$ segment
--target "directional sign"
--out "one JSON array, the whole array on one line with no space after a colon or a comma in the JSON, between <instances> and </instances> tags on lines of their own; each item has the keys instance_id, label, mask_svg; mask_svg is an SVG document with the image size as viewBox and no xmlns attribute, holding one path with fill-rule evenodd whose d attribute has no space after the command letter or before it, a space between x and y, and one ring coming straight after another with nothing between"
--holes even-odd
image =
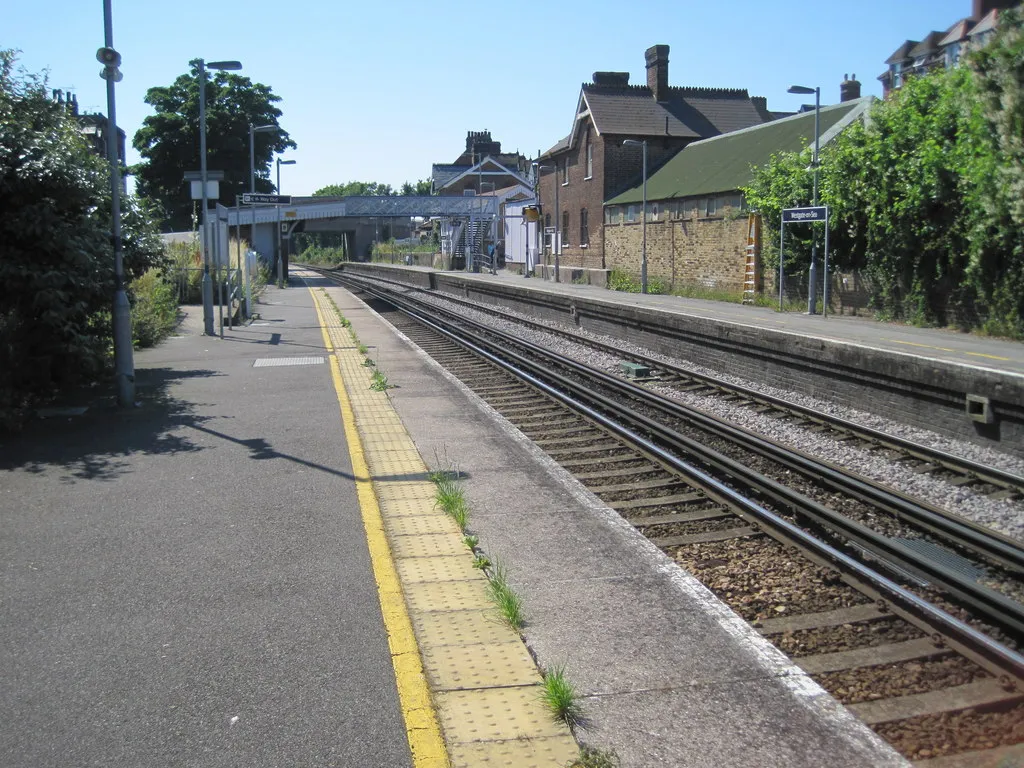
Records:
<instances>
[{"instance_id":1,"label":"directional sign","mask_svg":"<svg viewBox=\"0 0 1024 768\"><path fill-rule=\"evenodd\" d=\"M287 205L291 203L291 195L281 195L254 193L242 193L242 204L283 204Z\"/></svg>"},{"instance_id":2,"label":"directional sign","mask_svg":"<svg viewBox=\"0 0 1024 768\"><path fill-rule=\"evenodd\" d=\"M827 206L821 206L819 207L813 207L786 209L782 210L782 219L784 223L794 223L820 221L825 221L827 218Z\"/></svg>"}]
</instances>

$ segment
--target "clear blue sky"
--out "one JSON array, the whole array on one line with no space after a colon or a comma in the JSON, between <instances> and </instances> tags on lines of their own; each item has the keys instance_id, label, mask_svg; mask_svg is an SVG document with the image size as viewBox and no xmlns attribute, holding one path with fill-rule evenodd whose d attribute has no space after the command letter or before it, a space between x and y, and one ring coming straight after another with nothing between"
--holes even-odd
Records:
<instances>
[{"instance_id":1,"label":"clear blue sky","mask_svg":"<svg viewBox=\"0 0 1024 768\"><path fill-rule=\"evenodd\" d=\"M671 85L737 87L767 97L770 110L795 110L802 98L785 93L789 84L821 85L823 104L838 101L838 87L844 73L856 73L865 93L881 96L878 80L886 59L906 38L919 39L932 29L943 29L970 13L971 0L718 0L562 1L508 3L443 0L314 0L225 2L114 0L114 45L122 53L124 79L117 87L118 119L130 139L151 110L142 100L148 87L168 84L187 70L189 58L239 59L249 77L270 86L281 98L282 124L299 146L287 156L298 164L281 169L284 193L307 194L326 184L357 180L399 183L429 176L432 162L451 162L462 152L467 131L488 129L505 150L531 155L552 145L570 130L580 86L596 70L630 71L632 82L645 83L644 50L652 44L670 44L669 80ZM38 0L5 4L0 47L21 49L20 63L29 71L49 70L50 87L75 90L82 108L105 112L105 93L94 51L103 44L102 0ZM129 163L139 159L129 148Z\"/></svg>"}]
</instances>

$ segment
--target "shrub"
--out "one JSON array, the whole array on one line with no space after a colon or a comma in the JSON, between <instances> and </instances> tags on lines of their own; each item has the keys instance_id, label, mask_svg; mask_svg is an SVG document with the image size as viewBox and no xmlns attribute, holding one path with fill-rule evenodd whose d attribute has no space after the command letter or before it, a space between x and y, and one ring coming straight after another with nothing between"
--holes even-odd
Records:
<instances>
[{"instance_id":1,"label":"shrub","mask_svg":"<svg viewBox=\"0 0 1024 768\"><path fill-rule=\"evenodd\" d=\"M175 289L159 270L151 269L133 281L129 288L132 305L131 312L133 340L136 347L152 347L168 336L174 329L178 320L178 303Z\"/></svg>"}]
</instances>

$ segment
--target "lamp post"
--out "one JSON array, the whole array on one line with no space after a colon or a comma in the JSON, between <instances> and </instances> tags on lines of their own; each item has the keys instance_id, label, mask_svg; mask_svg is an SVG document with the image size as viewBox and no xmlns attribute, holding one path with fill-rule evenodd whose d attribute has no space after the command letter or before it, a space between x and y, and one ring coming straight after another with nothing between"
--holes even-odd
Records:
<instances>
[{"instance_id":1,"label":"lamp post","mask_svg":"<svg viewBox=\"0 0 1024 768\"><path fill-rule=\"evenodd\" d=\"M277 131L278 127L272 124L268 124L256 126L250 123L249 127L250 171L250 193L256 193L255 180L255 162L254 139L255 133L261 133ZM251 209L252 217L250 237L252 241L251 245L254 250L255 246L256 208L254 203ZM279 267L278 271L280 276L280 253L278 253Z\"/></svg>"},{"instance_id":2,"label":"lamp post","mask_svg":"<svg viewBox=\"0 0 1024 768\"><path fill-rule=\"evenodd\" d=\"M198 67L199 85L200 139L200 169L202 189L204 271L202 281L202 291L204 318L204 331L206 335L214 335L212 282L210 278L209 259L208 196L208 182L206 140L206 106L205 102L206 80L206 72L208 68L226 71L240 70L242 66L240 62L231 60L206 63L204 59L200 58L190 62Z\"/></svg>"},{"instance_id":3,"label":"lamp post","mask_svg":"<svg viewBox=\"0 0 1024 768\"><path fill-rule=\"evenodd\" d=\"M284 280L283 275L283 251L281 233L280 205L277 206L277 240L278 262L278 287L283 287ZM279 156L276 160L276 190L279 195L281 191L280 170L281 165L292 165L296 164L296 160L282 160Z\"/></svg>"},{"instance_id":4,"label":"lamp post","mask_svg":"<svg viewBox=\"0 0 1024 768\"><path fill-rule=\"evenodd\" d=\"M813 93L815 97L815 111L814 146L812 162L813 174L813 206L818 207L818 181L820 126L820 87L811 88L804 86L795 85L788 88L788 93L807 95ZM817 279L816 272L817 248L816 236L812 230L812 250L809 274L808 314L816 314L816 283ZM827 274L823 278L828 281Z\"/></svg>"},{"instance_id":5,"label":"lamp post","mask_svg":"<svg viewBox=\"0 0 1024 768\"><path fill-rule=\"evenodd\" d=\"M627 139L623 141L623 146L642 146L642 249L641 272L641 293L648 293L647 259L646 246L647 191L647 162L648 146L646 140Z\"/></svg>"},{"instance_id":6,"label":"lamp post","mask_svg":"<svg viewBox=\"0 0 1024 768\"><path fill-rule=\"evenodd\" d=\"M120 205L121 183L118 131L116 122L115 83L123 79L120 70L121 56L113 47L111 0L104 0L104 46L97 51L97 59L105 66L99 74L106 81L107 107L107 152L111 176L111 230L114 259L115 289L113 300L113 326L117 399L118 405L123 408L131 406L134 402L134 370L131 328L130 308L125 289Z\"/></svg>"},{"instance_id":7,"label":"lamp post","mask_svg":"<svg viewBox=\"0 0 1024 768\"><path fill-rule=\"evenodd\" d=\"M249 127L250 161L250 193L256 193L255 182L255 164L254 137L256 133L275 132L279 130L278 125L268 124L257 126L250 124Z\"/></svg>"}]
</instances>

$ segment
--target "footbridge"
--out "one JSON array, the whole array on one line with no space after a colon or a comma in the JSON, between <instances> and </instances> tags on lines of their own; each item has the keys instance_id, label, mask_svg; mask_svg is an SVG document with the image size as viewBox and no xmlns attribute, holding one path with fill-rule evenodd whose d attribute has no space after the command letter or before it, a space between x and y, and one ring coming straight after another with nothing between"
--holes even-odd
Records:
<instances>
[{"instance_id":1,"label":"footbridge","mask_svg":"<svg viewBox=\"0 0 1024 768\"><path fill-rule=\"evenodd\" d=\"M368 260L372 242L410 233L412 217L434 218L440 221L441 253L453 262L471 269L486 258L485 245L496 240L500 197L491 195L461 197L431 196L370 196L293 198L290 205L243 205L229 208L217 205L218 240L225 245L230 235L236 233L247 239L264 258L273 263L282 255L287 266L288 244L294 232L330 232L343 234L346 251L351 260Z\"/></svg>"}]
</instances>

